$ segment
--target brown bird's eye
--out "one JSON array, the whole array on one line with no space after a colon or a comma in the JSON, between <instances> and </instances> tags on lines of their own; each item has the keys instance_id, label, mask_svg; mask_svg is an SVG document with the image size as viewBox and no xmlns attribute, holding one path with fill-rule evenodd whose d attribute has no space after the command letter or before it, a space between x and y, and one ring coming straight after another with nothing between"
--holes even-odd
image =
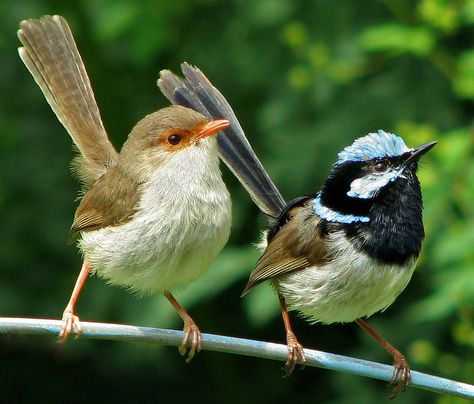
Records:
<instances>
[{"instance_id":1,"label":"brown bird's eye","mask_svg":"<svg viewBox=\"0 0 474 404\"><path fill-rule=\"evenodd\" d=\"M387 168L387 163L383 161L378 161L374 166L374 170L380 172L385 171Z\"/></svg>"},{"instance_id":2,"label":"brown bird's eye","mask_svg":"<svg viewBox=\"0 0 474 404\"><path fill-rule=\"evenodd\" d=\"M175 145L179 144L181 140L181 136L180 136L176 134L173 134L168 137L168 141L171 145Z\"/></svg>"}]
</instances>

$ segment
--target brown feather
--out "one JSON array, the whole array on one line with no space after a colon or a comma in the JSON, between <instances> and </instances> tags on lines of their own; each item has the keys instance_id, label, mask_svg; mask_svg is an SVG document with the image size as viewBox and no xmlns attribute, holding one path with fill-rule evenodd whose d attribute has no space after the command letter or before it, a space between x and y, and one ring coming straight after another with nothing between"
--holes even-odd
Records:
<instances>
[{"instance_id":1,"label":"brown feather","mask_svg":"<svg viewBox=\"0 0 474 404\"><path fill-rule=\"evenodd\" d=\"M118 164L110 168L98 179L94 185L84 196L76 212L71 231L73 238L77 237L79 232L95 230L109 226L116 226L124 224L131 220L137 209L141 195L141 184L147 181L147 174L159 168L160 160L152 160L158 155L157 150L161 149L169 153L176 152L194 144L202 124L208 122L202 115L188 109L177 106L171 106L157 111L148 115L136 124L123 146L119 157ZM175 146L168 143L168 137L173 134L179 134L182 138L181 142Z\"/></svg>"},{"instance_id":2,"label":"brown feather","mask_svg":"<svg viewBox=\"0 0 474 404\"><path fill-rule=\"evenodd\" d=\"M118 154L109 140L103 125L87 73L71 32L66 21L60 16L45 16L38 20L26 20L21 22L18 36L23 45L19 50L20 56L44 94L52 109L73 140L81 155L75 158L72 165L73 171L80 179L86 190L110 167L115 164Z\"/></svg>"},{"instance_id":3,"label":"brown feather","mask_svg":"<svg viewBox=\"0 0 474 404\"><path fill-rule=\"evenodd\" d=\"M102 177L97 182L84 196L76 211L74 220L71 231L73 237L77 236L77 232L97 230L103 227L121 225L127 223L133 216L136 211L140 198L140 184L120 170L120 166L116 166L111 169Z\"/></svg>"},{"instance_id":4,"label":"brown feather","mask_svg":"<svg viewBox=\"0 0 474 404\"><path fill-rule=\"evenodd\" d=\"M289 218L288 222L283 225L276 235L272 238L251 274L248 282L242 294L246 294L249 290L260 283L278 276L309 267L315 265L321 265L329 259L326 247L325 240L318 235L316 228L320 219L312 212L310 202L305 205L292 208L288 214ZM308 227L312 228L310 231ZM307 237L308 234L312 236Z\"/></svg>"}]
</instances>

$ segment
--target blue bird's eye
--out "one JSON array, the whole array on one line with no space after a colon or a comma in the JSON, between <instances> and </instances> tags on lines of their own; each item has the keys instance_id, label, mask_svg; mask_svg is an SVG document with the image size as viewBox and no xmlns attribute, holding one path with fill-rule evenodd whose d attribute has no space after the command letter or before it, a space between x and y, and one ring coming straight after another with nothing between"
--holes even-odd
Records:
<instances>
[{"instance_id":1,"label":"blue bird's eye","mask_svg":"<svg viewBox=\"0 0 474 404\"><path fill-rule=\"evenodd\" d=\"M383 161L378 161L374 166L374 171L381 172L385 171L388 167L388 166L387 162Z\"/></svg>"}]
</instances>

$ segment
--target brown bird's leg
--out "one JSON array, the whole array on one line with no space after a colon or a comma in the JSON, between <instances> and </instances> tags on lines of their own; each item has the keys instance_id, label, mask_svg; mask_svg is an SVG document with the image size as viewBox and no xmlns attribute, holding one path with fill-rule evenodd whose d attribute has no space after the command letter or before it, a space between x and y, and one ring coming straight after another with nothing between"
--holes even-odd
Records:
<instances>
[{"instance_id":1,"label":"brown bird's leg","mask_svg":"<svg viewBox=\"0 0 474 404\"><path fill-rule=\"evenodd\" d=\"M289 377L293 371L297 362L304 364L306 360L302 345L298 341L291 327L289 315L287 309L285 300L283 296L279 295L279 299L281 307L281 311L284 324L286 332L286 336L288 351L288 359L285 365L285 377Z\"/></svg>"},{"instance_id":2,"label":"brown bird's leg","mask_svg":"<svg viewBox=\"0 0 474 404\"><path fill-rule=\"evenodd\" d=\"M359 326L371 336L387 351L392 355L394 360L393 365L394 369L392 378L390 384L394 386L393 392L390 398L392 399L396 397L401 391L405 391L411 379L411 374L409 366L403 354L402 354L386 340L382 337L365 321L361 319L357 319L356 322Z\"/></svg>"},{"instance_id":3,"label":"brown bird's leg","mask_svg":"<svg viewBox=\"0 0 474 404\"><path fill-rule=\"evenodd\" d=\"M201 348L201 335L200 331L198 327L194 321L188 313L177 301L171 294L169 291L164 291L163 294L173 306L179 315L182 319L184 323L183 331L185 335L181 344L178 349L182 356L186 355L187 350L188 353L186 360L187 364L192 360L196 352L200 352ZM190 346L188 351L188 343L189 342Z\"/></svg>"},{"instance_id":4,"label":"brown bird's leg","mask_svg":"<svg viewBox=\"0 0 474 404\"><path fill-rule=\"evenodd\" d=\"M63 323L62 328L59 334L59 338L62 343L70 336L75 326L77 333L78 337L81 333L82 329L81 329L79 317L74 314L74 308L80 293L85 282L90 272L90 267L88 263L84 261L79 275L77 279L72 293L69 301L63 313L62 321Z\"/></svg>"}]
</instances>

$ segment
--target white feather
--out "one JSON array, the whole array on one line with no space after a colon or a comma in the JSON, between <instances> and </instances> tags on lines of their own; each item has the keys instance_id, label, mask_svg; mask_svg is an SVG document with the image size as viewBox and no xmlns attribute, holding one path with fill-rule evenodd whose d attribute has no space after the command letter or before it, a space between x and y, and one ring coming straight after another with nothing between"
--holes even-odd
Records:
<instances>
[{"instance_id":1,"label":"white feather","mask_svg":"<svg viewBox=\"0 0 474 404\"><path fill-rule=\"evenodd\" d=\"M182 286L200 276L224 246L230 233L231 215L231 199L220 174L215 138L207 138L199 146L186 148L178 153L163 166L151 174L150 181L143 186L139 208L133 219L122 225L83 233L80 245L86 259L97 274L111 283L126 286L141 293L159 292Z\"/></svg>"},{"instance_id":2,"label":"white feather","mask_svg":"<svg viewBox=\"0 0 474 404\"><path fill-rule=\"evenodd\" d=\"M351 322L358 318L367 317L388 307L404 289L408 283L415 269L416 260L411 261L407 266L391 265L382 265L364 253L359 252L346 240L343 232L338 232L329 237L328 245L333 250L329 253L335 253L335 259L323 266L314 266L279 277L276 281L279 290L286 299L289 309L298 311L311 322L319 322L327 324L337 322Z\"/></svg>"},{"instance_id":3,"label":"white feather","mask_svg":"<svg viewBox=\"0 0 474 404\"><path fill-rule=\"evenodd\" d=\"M391 182L393 182L402 174L405 167L400 167L402 168L391 169L381 173L375 172L356 179L350 184L350 191L347 192L347 196L364 199L369 199L374 197L386 186Z\"/></svg>"}]
</instances>

